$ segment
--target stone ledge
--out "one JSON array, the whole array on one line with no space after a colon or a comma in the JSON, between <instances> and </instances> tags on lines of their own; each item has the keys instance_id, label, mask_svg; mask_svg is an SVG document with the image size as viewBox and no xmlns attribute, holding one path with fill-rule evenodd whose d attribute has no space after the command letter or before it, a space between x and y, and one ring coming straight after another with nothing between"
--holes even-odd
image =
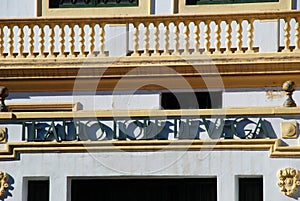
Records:
<instances>
[{"instance_id":1,"label":"stone ledge","mask_svg":"<svg viewBox=\"0 0 300 201\"><path fill-rule=\"evenodd\" d=\"M144 85L139 89L144 90L158 90L163 89L163 85L168 83L168 86L172 86L176 89L184 89L185 87L180 84L180 78L185 80L195 89L203 88L207 89L214 88L246 88L279 87L288 78L295 81L296 83L300 83L299 56L286 53L260 53L262 54L214 55L202 56L204 55L180 57L182 56L136 57L108 58L72 59L32 59L34 60L21 59L3 60L0 70L0 81L3 85L8 87L11 92L48 92L82 90L84 91L89 90L91 85L95 86L95 90L115 90L117 86L119 90L132 90L140 83L158 83L155 85ZM122 85L117 84L122 80ZM75 84L79 89L74 88ZM206 83L211 83L208 87Z\"/></svg>"}]
</instances>

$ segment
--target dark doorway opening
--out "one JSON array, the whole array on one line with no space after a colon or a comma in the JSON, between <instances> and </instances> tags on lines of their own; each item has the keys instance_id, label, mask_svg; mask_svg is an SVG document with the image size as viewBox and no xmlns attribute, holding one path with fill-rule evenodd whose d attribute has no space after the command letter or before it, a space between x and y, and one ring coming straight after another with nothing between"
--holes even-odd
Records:
<instances>
[{"instance_id":1,"label":"dark doorway opening","mask_svg":"<svg viewBox=\"0 0 300 201\"><path fill-rule=\"evenodd\" d=\"M118 201L122 200L139 201L193 201L197 200L206 201L217 201L217 178L194 178L192 179L73 179L71 183L71 201L78 201L86 200L91 201Z\"/></svg>"}]
</instances>

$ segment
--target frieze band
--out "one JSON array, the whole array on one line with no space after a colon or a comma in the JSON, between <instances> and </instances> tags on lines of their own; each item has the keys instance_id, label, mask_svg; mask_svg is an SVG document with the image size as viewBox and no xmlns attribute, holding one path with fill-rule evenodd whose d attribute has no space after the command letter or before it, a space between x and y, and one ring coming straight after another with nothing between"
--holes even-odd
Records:
<instances>
[{"instance_id":1,"label":"frieze band","mask_svg":"<svg viewBox=\"0 0 300 201\"><path fill-rule=\"evenodd\" d=\"M94 141L103 140L111 140L115 139L120 140L149 140L156 139L160 140L179 139L246 139L269 138L268 126L271 125L265 120L261 118L251 119L245 117L229 118L221 118L214 118L216 119L200 118L196 119L192 118L153 119L146 118L142 119L122 119L104 120L99 118L79 120L75 119L70 120L66 119L56 120L25 120L17 123L22 123L22 141L54 141L90 140Z\"/></svg>"}]
</instances>

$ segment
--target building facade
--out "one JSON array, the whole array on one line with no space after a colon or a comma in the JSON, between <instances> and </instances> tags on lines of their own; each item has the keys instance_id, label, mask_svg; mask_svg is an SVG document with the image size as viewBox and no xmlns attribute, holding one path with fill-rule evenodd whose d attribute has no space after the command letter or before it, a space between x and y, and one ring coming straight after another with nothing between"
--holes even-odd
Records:
<instances>
[{"instance_id":1,"label":"building facade","mask_svg":"<svg viewBox=\"0 0 300 201\"><path fill-rule=\"evenodd\" d=\"M222 1L218 0L151 0L109 0L105 1L91 0L21 0L3 0L0 9L0 86L1 108L0 121L0 200L37 201L117 200L121 199L142 200L199 200L216 201L279 200L290 201L299 199L300 155L299 134L300 94L296 87L300 80L299 72L300 27L299 1L273 0Z\"/></svg>"}]
</instances>

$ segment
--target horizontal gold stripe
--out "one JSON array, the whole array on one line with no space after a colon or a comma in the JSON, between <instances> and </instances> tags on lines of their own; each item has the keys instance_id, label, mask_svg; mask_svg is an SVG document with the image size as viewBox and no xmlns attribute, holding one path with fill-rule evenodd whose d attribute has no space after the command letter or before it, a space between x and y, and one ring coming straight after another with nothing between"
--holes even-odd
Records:
<instances>
[{"instance_id":1,"label":"horizontal gold stripe","mask_svg":"<svg viewBox=\"0 0 300 201\"><path fill-rule=\"evenodd\" d=\"M0 150L0 160L16 160L18 155L22 153L74 153L97 152L111 152L126 151L130 152L145 151L199 151L203 150L208 151L241 151L245 150L252 151L269 151L269 157L300 157L300 147L296 146L280 146L280 139L256 139L250 140L212 140L208 141L198 140L152 140L144 141L146 140L136 141L104 141L74 142L76 141L68 142L19 142L21 143L13 142L7 143L7 146L5 150Z\"/></svg>"},{"instance_id":2,"label":"horizontal gold stripe","mask_svg":"<svg viewBox=\"0 0 300 201\"><path fill-rule=\"evenodd\" d=\"M296 115L300 115L300 107L291 107L293 108L285 107L237 107L235 108L213 109L193 109L171 110L102 110L90 111L86 110L72 111L74 112L69 111L37 112L0 112L0 120L20 120L27 119L25 120L36 119L52 119L65 118L69 119L78 118L111 118L134 117L195 117L206 117L229 116L255 116L260 117L265 116L274 117L278 116L279 117L283 116Z\"/></svg>"}]
</instances>

